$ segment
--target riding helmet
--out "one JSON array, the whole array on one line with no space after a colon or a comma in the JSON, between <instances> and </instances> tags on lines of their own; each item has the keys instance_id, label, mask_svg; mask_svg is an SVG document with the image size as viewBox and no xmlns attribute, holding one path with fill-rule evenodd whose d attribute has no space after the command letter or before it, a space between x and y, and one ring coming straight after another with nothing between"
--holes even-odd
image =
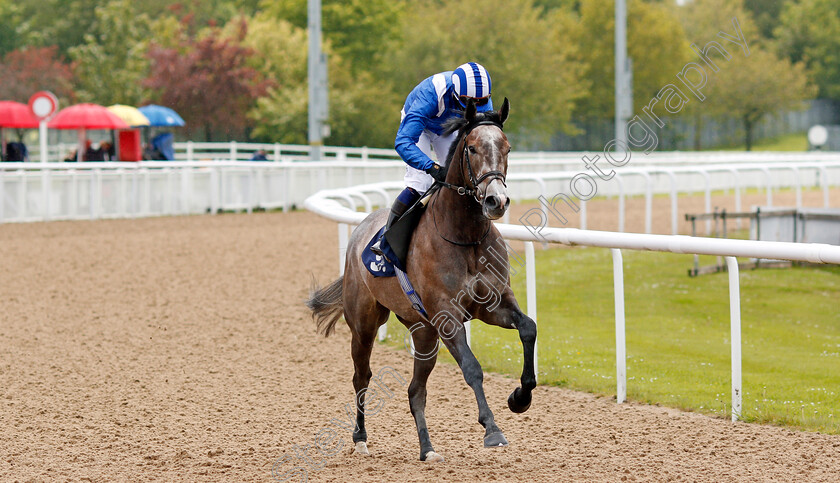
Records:
<instances>
[{"instance_id":1,"label":"riding helmet","mask_svg":"<svg viewBox=\"0 0 840 483\"><path fill-rule=\"evenodd\" d=\"M456 98L466 97L480 99L489 98L491 91L491 81L490 76L486 69L480 64L473 62L468 62L460 66L453 72L452 79L454 89L453 93Z\"/></svg>"}]
</instances>

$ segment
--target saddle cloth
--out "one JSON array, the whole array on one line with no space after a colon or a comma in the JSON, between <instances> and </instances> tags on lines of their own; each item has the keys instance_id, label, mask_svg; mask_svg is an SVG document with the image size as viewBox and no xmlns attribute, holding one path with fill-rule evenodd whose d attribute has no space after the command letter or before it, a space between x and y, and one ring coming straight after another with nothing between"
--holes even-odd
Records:
<instances>
[{"instance_id":1,"label":"saddle cloth","mask_svg":"<svg viewBox=\"0 0 840 483\"><path fill-rule=\"evenodd\" d=\"M401 288L408 298L411 303L413 308L425 318L429 317L419 295L415 290L404 270L397 264L392 263L383 257L372 252L370 248L383 233L385 229L383 226L368 243L362 253L362 260L367 270L375 277L388 277L397 276ZM385 238L383 236L381 246L388 259L399 261Z\"/></svg>"},{"instance_id":2,"label":"saddle cloth","mask_svg":"<svg viewBox=\"0 0 840 483\"><path fill-rule=\"evenodd\" d=\"M372 252L370 247L381 237L385 230L384 227L379 230L367 244L365 248L362 252L362 261L367 270L375 277L392 277L396 275L394 268L394 264L391 263L383 257ZM394 260L398 259L391 249L384 237L380 246L389 259Z\"/></svg>"}]
</instances>

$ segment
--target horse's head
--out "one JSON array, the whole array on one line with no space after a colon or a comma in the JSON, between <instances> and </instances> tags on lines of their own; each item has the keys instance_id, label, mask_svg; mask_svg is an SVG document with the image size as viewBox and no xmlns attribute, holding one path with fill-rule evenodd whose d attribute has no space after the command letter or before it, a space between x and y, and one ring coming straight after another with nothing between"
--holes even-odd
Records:
<instances>
[{"instance_id":1,"label":"horse's head","mask_svg":"<svg viewBox=\"0 0 840 483\"><path fill-rule=\"evenodd\" d=\"M505 180L508 166L508 157L511 147L502 129L503 125L509 114L509 102L506 97L499 112L478 113L471 99L464 114L468 131L464 139L460 174L467 188L473 191L476 201L481 204L484 216L492 220L502 217L511 202L507 195Z\"/></svg>"}]
</instances>

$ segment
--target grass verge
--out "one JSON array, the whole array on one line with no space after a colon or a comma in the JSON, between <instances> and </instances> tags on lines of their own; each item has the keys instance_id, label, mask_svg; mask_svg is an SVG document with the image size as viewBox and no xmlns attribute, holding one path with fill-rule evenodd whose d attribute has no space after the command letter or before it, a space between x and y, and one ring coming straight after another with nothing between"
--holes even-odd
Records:
<instances>
[{"instance_id":1,"label":"grass verge","mask_svg":"<svg viewBox=\"0 0 840 483\"><path fill-rule=\"evenodd\" d=\"M840 305L836 300L840 289L840 266L750 270L741 272L743 420L774 424L840 435ZM728 274L721 273L689 278L686 271L692 266L692 255L624 251L628 399L727 417L731 409ZM539 382L606 395L615 395L615 345L612 264L609 250L593 248L555 248L537 251ZM473 350L485 370L518 376L522 366L522 349L517 333L473 322ZM389 323L389 343L403 346L407 330L393 319ZM511 279L522 308L525 304L525 270ZM701 265L714 264L714 257L701 257ZM453 362L443 348L440 360Z\"/></svg>"}]
</instances>

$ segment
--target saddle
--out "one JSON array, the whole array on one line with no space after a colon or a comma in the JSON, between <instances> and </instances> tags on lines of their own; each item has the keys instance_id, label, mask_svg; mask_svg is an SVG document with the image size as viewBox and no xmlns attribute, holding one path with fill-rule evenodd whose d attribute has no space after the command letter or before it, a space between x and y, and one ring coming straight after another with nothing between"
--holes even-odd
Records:
<instances>
[{"instance_id":1,"label":"saddle","mask_svg":"<svg viewBox=\"0 0 840 483\"><path fill-rule=\"evenodd\" d=\"M403 273L406 269L406 261L411 238L426 208L428 202L434 192L438 190L440 186L436 185L419 198L383 235L384 227L376 233L367 245L362 254L363 262L370 273L375 276L395 276L394 267L399 268ZM369 248L382 236L382 241L380 245L385 257L374 254Z\"/></svg>"}]
</instances>

